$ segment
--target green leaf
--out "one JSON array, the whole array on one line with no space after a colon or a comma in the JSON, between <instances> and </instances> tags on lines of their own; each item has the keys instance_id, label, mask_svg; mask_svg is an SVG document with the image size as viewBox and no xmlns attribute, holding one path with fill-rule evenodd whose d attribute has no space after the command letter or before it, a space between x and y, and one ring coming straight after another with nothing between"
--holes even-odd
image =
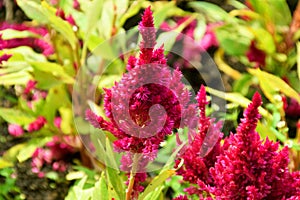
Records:
<instances>
[{"instance_id":1,"label":"green leaf","mask_svg":"<svg viewBox=\"0 0 300 200\"><path fill-rule=\"evenodd\" d=\"M276 102L276 100L274 97L279 91L289 97L292 98L296 99L299 104L300 102L300 95L284 81L280 78L272 74L266 72L259 69L248 69L251 74L256 76L259 80L260 86L267 98L272 102Z\"/></svg>"},{"instance_id":2,"label":"green leaf","mask_svg":"<svg viewBox=\"0 0 300 200\"><path fill-rule=\"evenodd\" d=\"M170 52L172 48L176 41L177 36L181 33L173 31L172 31L168 32L161 33L157 39L157 45L155 46L159 47L163 45L164 47L165 52Z\"/></svg>"},{"instance_id":3,"label":"green leaf","mask_svg":"<svg viewBox=\"0 0 300 200\"><path fill-rule=\"evenodd\" d=\"M13 146L4 152L3 157L3 159L10 162L14 162L17 161L17 156L21 149L23 149L25 145L25 143L20 143L22 144L17 144Z\"/></svg>"},{"instance_id":4,"label":"green leaf","mask_svg":"<svg viewBox=\"0 0 300 200\"><path fill-rule=\"evenodd\" d=\"M248 74L243 74L240 79L236 80L234 83L233 87L233 91L236 92L240 93L245 96L247 93L248 95L249 88L251 85L253 80L251 79L254 77Z\"/></svg>"},{"instance_id":5,"label":"green leaf","mask_svg":"<svg viewBox=\"0 0 300 200\"><path fill-rule=\"evenodd\" d=\"M6 40L20 38L36 37L40 37L40 36L32 32L28 31L20 31L12 29L4 29L6 30L2 30L1 29L0 34L2 34L2 39Z\"/></svg>"},{"instance_id":6,"label":"green leaf","mask_svg":"<svg viewBox=\"0 0 300 200\"><path fill-rule=\"evenodd\" d=\"M271 54L271 53L275 53L276 49L276 46L274 42L273 37L269 32L264 29L260 28L256 28L258 29L252 29L256 37L257 42L258 40L258 45L259 49L263 50L268 53Z\"/></svg>"},{"instance_id":7,"label":"green leaf","mask_svg":"<svg viewBox=\"0 0 300 200\"><path fill-rule=\"evenodd\" d=\"M207 91L207 92L220 98L222 98L226 100L237 104L245 108L251 103L251 101L239 93L227 93L219 91L209 87L206 87ZM268 111L261 107L259 107L259 111L265 118L272 119L272 116Z\"/></svg>"},{"instance_id":8,"label":"green leaf","mask_svg":"<svg viewBox=\"0 0 300 200\"><path fill-rule=\"evenodd\" d=\"M87 30L86 34L88 38L91 32L92 32L95 27L96 24L100 18L102 14L102 12L104 0L94 0L91 2L85 2L88 3L88 7L87 20Z\"/></svg>"},{"instance_id":9,"label":"green leaf","mask_svg":"<svg viewBox=\"0 0 300 200\"><path fill-rule=\"evenodd\" d=\"M95 200L109 200L108 195L108 191L107 186L105 180L104 174L103 172L100 178L95 184L95 186L93 192L92 199Z\"/></svg>"},{"instance_id":10,"label":"green leaf","mask_svg":"<svg viewBox=\"0 0 300 200\"><path fill-rule=\"evenodd\" d=\"M292 19L290 11L286 0L250 0L251 4L256 12L257 12L262 15L262 16L267 22L267 23L271 22L277 25L282 26L286 25L285 26L289 25Z\"/></svg>"},{"instance_id":11,"label":"green leaf","mask_svg":"<svg viewBox=\"0 0 300 200\"><path fill-rule=\"evenodd\" d=\"M145 2L141 1L132 1L132 2L130 6L124 14L120 16L119 25L120 27L124 27L123 26L127 20L128 19L132 17L138 13L141 10L142 4Z\"/></svg>"},{"instance_id":12,"label":"green leaf","mask_svg":"<svg viewBox=\"0 0 300 200\"><path fill-rule=\"evenodd\" d=\"M0 169L2 169L8 167L12 167L14 164L11 162L7 161L2 158L0 158Z\"/></svg>"},{"instance_id":13,"label":"green leaf","mask_svg":"<svg viewBox=\"0 0 300 200\"><path fill-rule=\"evenodd\" d=\"M25 144L24 148L21 149L17 156L18 161L21 162L22 162L30 158L36 149L36 148L44 146L45 144L51 140L52 140L52 137L46 137L42 138L34 138L29 141L30 142L25 143Z\"/></svg>"},{"instance_id":14,"label":"green leaf","mask_svg":"<svg viewBox=\"0 0 300 200\"><path fill-rule=\"evenodd\" d=\"M67 107L61 107L60 109L59 107L59 112L62 119L61 124L61 129L63 133L67 134L71 134L72 130L73 130L72 126L73 118L73 114L71 109Z\"/></svg>"},{"instance_id":15,"label":"green leaf","mask_svg":"<svg viewBox=\"0 0 300 200\"><path fill-rule=\"evenodd\" d=\"M27 1L21 0L17 0L17 3L18 5L24 12L28 17L37 21L43 24L45 24L49 22L49 20L47 17L47 15L42 8L42 6L35 1L31 0L25 0Z\"/></svg>"},{"instance_id":16,"label":"green leaf","mask_svg":"<svg viewBox=\"0 0 300 200\"><path fill-rule=\"evenodd\" d=\"M259 121L257 125L256 131L258 132L261 138L265 140L267 137L271 140L275 142L277 141L277 137L276 136L270 128L270 126L268 125L266 125L262 123Z\"/></svg>"},{"instance_id":17,"label":"green leaf","mask_svg":"<svg viewBox=\"0 0 300 200\"><path fill-rule=\"evenodd\" d=\"M300 81L300 42L297 42L297 70L298 78Z\"/></svg>"},{"instance_id":18,"label":"green leaf","mask_svg":"<svg viewBox=\"0 0 300 200\"><path fill-rule=\"evenodd\" d=\"M27 72L25 71L21 71L19 72L13 73L2 75L0 75L0 85L4 85L8 86L15 85L24 85L31 79L32 79L31 75Z\"/></svg>"},{"instance_id":19,"label":"green leaf","mask_svg":"<svg viewBox=\"0 0 300 200\"><path fill-rule=\"evenodd\" d=\"M231 18L232 18L227 12L220 7L214 4L206 2L190 2L188 5L193 8L199 11L206 13L208 16L216 21L225 21Z\"/></svg>"},{"instance_id":20,"label":"green leaf","mask_svg":"<svg viewBox=\"0 0 300 200\"><path fill-rule=\"evenodd\" d=\"M44 62L30 62L31 66L36 70L42 71L52 75L53 76L57 79L64 83L71 84L75 83L74 82L74 79L65 72L63 66L60 65L56 63Z\"/></svg>"},{"instance_id":21,"label":"green leaf","mask_svg":"<svg viewBox=\"0 0 300 200\"><path fill-rule=\"evenodd\" d=\"M69 97L69 94L68 94L64 85L61 85L50 89L46 98L44 106L40 112L41 115L46 117L47 121L51 122L53 121L57 111L60 107L68 107L71 105Z\"/></svg>"},{"instance_id":22,"label":"green leaf","mask_svg":"<svg viewBox=\"0 0 300 200\"><path fill-rule=\"evenodd\" d=\"M77 39L70 24L59 17L55 15L55 10L54 8L50 6L44 1L39 4L37 2L30 0L22 1L24 0L17 0L18 6L20 6L25 13L28 17L37 21L42 24L47 24L51 26L57 31L62 34L67 41L68 41L71 46L73 50L75 50L77 41Z\"/></svg>"},{"instance_id":23,"label":"green leaf","mask_svg":"<svg viewBox=\"0 0 300 200\"><path fill-rule=\"evenodd\" d=\"M228 24L230 25L226 25L216 28L215 31L218 42L219 41L220 45L224 50L227 54L238 56L245 55L249 47L251 40L253 36L251 32L248 31L248 28L241 26L232 25Z\"/></svg>"},{"instance_id":24,"label":"green leaf","mask_svg":"<svg viewBox=\"0 0 300 200\"><path fill-rule=\"evenodd\" d=\"M144 191L139 197L139 200L141 200L145 199L148 195L152 195L158 193L162 192L161 191L159 188L166 180L167 179L175 174L175 170L162 170L159 175L154 178L149 184Z\"/></svg>"},{"instance_id":25,"label":"green leaf","mask_svg":"<svg viewBox=\"0 0 300 200\"><path fill-rule=\"evenodd\" d=\"M0 116L7 122L13 124L26 125L34 121L35 119L36 118L32 116L27 114L27 113L21 111L13 108L0 108Z\"/></svg>"},{"instance_id":26,"label":"green leaf","mask_svg":"<svg viewBox=\"0 0 300 200\"><path fill-rule=\"evenodd\" d=\"M108 188L108 195L109 199L115 198L117 200L124 200L125 194L124 182L121 178L120 172L116 172L118 171L109 167L106 167L106 172Z\"/></svg>"}]
</instances>

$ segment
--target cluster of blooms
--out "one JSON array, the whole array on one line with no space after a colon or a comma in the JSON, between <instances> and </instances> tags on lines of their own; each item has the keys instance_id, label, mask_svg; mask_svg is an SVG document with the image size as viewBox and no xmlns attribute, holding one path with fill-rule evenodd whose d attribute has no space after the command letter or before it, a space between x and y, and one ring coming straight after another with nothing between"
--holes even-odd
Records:
<instances>
[{"instance_id":1,"label":"cluster of blooms","mask_svg":"<svg viewBox=\"0 0 300 200\"><path fill-rule=\"evenodd\" d=\"M191 194L198 194L201 199L211 199L211 194L217 199L285 199L295 200L299 198L300 194L300 173L296 172L290 173L288 169L289 156L287 146L281 150L278 150L280 144L272 142L268 139L264 142L260 139L259 134L255 131L258 120L260 116L257 108L261 105L261 97L257 92L253 97L252 102L244 112L244 117L237 129L236 134L231 134L229 138L224 139L224 143L221 147L219 142L206 157L199 158L199 152L195 152L189 151L190 154L183 155L184 165L178 173L183 176L186 181L195 184L195 179L198 187L193 190L186 190ZM198 164L197 173L193 174L188 166L190 157ZM191 144L190 150L196 147L199 143L195 142ZM216 155L216 157L209 158L210 153ZM206 164L209 159L212 159L210 164ZM179 199L186 199L186 197L180 197Z\"/></svg>"},{"instance_id":2,"label":"cluster of blooms","mask_svg":"<svg viewBox=\"0 0 300 200\"><path fill-rule=\"evenodd\" d=\"M116 152L126 152L121 161L123 170L129 171L127 166L132 166L133 156L140 153L138 168L139 172L143 171L148 162L155 159L159 146L166 136L171 134L173 129L183 126L191 126L198 121L192 117L195 112L196 105L190 104L190 94L181 81L182 75L179 70L171 71L166 65L166 60L163 53L163 47L155 49L156 38L152 12L149 6L145 11L139 24L139 28L142 38L140 45L140 53L138 58L130 55L127 66L128 73L124 74L120 82L116 83L111 89L105 89L104 106L106 116L111 120L107 121L88 110L86 113L86 117L94 127L111 132L116 138L113 144ZM146 173L137 173L135 176L134 192L142 191L144 189L138 184L146 179ZM132 198L138 194L133 193ZM165 108L162 111L161 107Z\"/></svg>"},{"instance_id":3,"label":"cluster of blooms","mask_svg":"<svg viewBox=\"0 0 300 200\"><path fill-rule=\"evenodd\" d=\"M54 135L53 140L47 143L45 148L37 148L33 154L32 156L32 160L31 164L32 168L32 172L36 173L40 178L44 177L45 173L41 170L45 164L50 165L52 165L52 170L63 172L67 170L68 164L67 160L69 156L75 153L76 153L76 149L65 142L69 140L71 140L70 136L66 136L62 138L59 137Z\"/></svg>"},{"instance_id":4,"label":"cluster of blooms","mask_svg":"<svg viewBox=\"0 0 300 200\"><path fill-rule=\"evenodd\" d=\"M30 47L35 50L42 53L46 56L48 56L54 53L54 50L52 46L47 42L44 39L32 37L22 38L17 38L5 40L2 37L2 35L0 35L0 50L4 49L8 49L15 48L21 46L26 46ZM7 22L4 22L0 23L0 30L13 29L13 30L22 31L29 31L35 34L39 35L43 38L47 37L49 33L48 32L45 28L41 27L34 27L28 26L24 24L8 24Z\"/></svg>"},{"instance_id":5,"label":"cluster of blooms","mask_svg":"<svg viewBox=\"0 0 300 200\"><path fill-rule=\"evenodd\" d=\"M222 150L220 145L220 141L223 135L220 131L220 123L213 123L213 120L206 116L205 111L205 107L208 103L206 99L206 94L205 87L202 85L197 95L197 99L199 107L200 114L199 119L199 132L195 135L193 140L186 150L183 155L179 156L184 160L184 164L177 172L177 174L182 176L184 181L194 184L198 184L199 188L192 186L185 190L190 194L198 194L200 197L204 191L208 191L207 185L214 185L214 181L209 171L210 168L213 167L216 161ZM181 160L175 160L175 167L177 168ZM218 141L214 142L214 140L208 137L217 137Z\"/></svg>"},{"instance_id":6,"label":"cluster of blooms","mask_svg":"<svg viewBox=\"0 0 300 200\"><path fill-rule=\"evenodd\" d=\"M47 95L47 92L37 89L36 86L37 82L32 80L29 80L25 87L23 91L22 96L27 102L28 107L32 108L33 107L33 103L40 100L41 99L45 99ZM28 124L27 128L26 128L28 132L32 132L40 130L47 122L47 120L42 116L38 116L34 121L29 124ZM16 137L21 136L24 134L24 130L23 130L22 126L21 126L17 124L9 124L8 127L8 131L11 135Z\"/></svg>"},{"instance_id":7,"label":"cluster of blooms","mask_svg":"<svg viewBox=\"0 0 300 200\"><path fill-rule=\"evenodd\" d=\"M28 132L32 132L40 130L47 122L47 120L42 116L38 116L36 120L32 122L28 125L27 130ZM23 127L17 124L9 124L8 127L8 133L13 136L16 137L22 136L24 134L24 130Z\"/></svg>"}]
</instances>

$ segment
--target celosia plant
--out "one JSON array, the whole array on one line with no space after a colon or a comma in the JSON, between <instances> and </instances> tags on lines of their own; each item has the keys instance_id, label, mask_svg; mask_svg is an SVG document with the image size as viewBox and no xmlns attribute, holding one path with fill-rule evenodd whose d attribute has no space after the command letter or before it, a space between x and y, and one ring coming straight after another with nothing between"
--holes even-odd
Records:
<instances>
[{"instance_id":1,"label":"celosia plant","mask_svg":"<svg viewBox=\"0 0 300 200\"><path fill-rule=\"evenodd\" d=\"M300 191L299 185L300 183L300 172L295 172L291 173L288 169L289 157L287 146L279 151L279 143L275 143L267 139L263 142L258 134L255 130L260 116L258 109L262 102L259 94L255 93L253 97L252 102L244 112L244 117L239 125L235 134L231 134L230 137L224 139L224 145L217 144L208 155L202 158L199 154L200 150L192 151L192 150L200 147L196 139L187 152L182 157L184 160L184 164L178 172L187 181L194 185L194 186L185 190L190 194L198 194L201 200L202 198L210 199L213 197L218 199L299 199ZM205 121L200 122L200 126L207 126ZM202 135L200 131L199 137ZM197 168L192 166L198 166Z\"/></svg>"},{"instance_id":2,"label":"celosia plant","mask_svg":"<svg viewBox=\"0 0 300 200\"><path fill-rule=\"evenodd\" d=\"M139 25L139 31L142 36L142 40L140 44L140 53L138 58L133 56L129 57L127 67L129 73L124 74L120 82L116 83L114 87L110 89L105 89L104 105L105 113L110 120L108 121L88 110L86 114L88 120L97 128L109 131L118 139L114 143L115 150L118 152L127 152L120 161L122 162L121 169L129 172L135 164L133 163L139 163L136 170L142 172L135 174L135 172L128 173L129 177L127 195L127 199L136 199L138 195L143 189L138 183L145 181L147 176L145 172L148 162L155 159L160 143L164 140L166 136L171 134L174 128L179 128L183 126L191 126L196 123L194 118L192 117L195 113L195 105L189 103L190 94L181 81L182 75L179 70L171 71L166 65L166 60L163 53L163 46L155 50L155 30L153 20L152 12L148 6L143 15L142 20ZM165 112L162 111L160 106L164 106Z\"/></svg>"}]
</instances>

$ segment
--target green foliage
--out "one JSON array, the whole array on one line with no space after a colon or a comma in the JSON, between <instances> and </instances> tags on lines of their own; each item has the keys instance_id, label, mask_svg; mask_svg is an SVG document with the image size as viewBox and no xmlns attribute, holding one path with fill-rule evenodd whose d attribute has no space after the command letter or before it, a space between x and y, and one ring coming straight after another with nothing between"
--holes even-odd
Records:
<instances>
[{"instance_id":1,"label":"green foliage","mask_svg":"<svg viewBox=\"0 0 300 200\"><path fill-rule=\"evenodd\" d=\"M13 168L2 168L4 169L0 169L0 178L6 180L2 183L1 181L0 186L0 200L13 200L11 199L20 200L21 198L20 194L20 190L15 184L16 180L17 179L12 177L14 172L15 172Z\"/></svg>"}]
</instances>

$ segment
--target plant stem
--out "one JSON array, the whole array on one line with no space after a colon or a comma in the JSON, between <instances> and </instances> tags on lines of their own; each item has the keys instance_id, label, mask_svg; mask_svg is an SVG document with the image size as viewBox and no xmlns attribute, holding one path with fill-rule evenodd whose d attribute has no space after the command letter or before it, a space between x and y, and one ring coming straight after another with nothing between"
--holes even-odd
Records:
<instances>
[{"instance_id":1,"label":"plant stem","mask_svg":"<svg viewBox=\"0 0 300 200\"><path fill-rule=\"evenodd\" d=\"M140 156L137 154L135 154L133 158L132 168L130 174L128 187L126 191L126 200L132 200L131 195L133 191L134 181L135 183L135 177L136 173L139 160Z\"/></svg>"}]
</instances>

